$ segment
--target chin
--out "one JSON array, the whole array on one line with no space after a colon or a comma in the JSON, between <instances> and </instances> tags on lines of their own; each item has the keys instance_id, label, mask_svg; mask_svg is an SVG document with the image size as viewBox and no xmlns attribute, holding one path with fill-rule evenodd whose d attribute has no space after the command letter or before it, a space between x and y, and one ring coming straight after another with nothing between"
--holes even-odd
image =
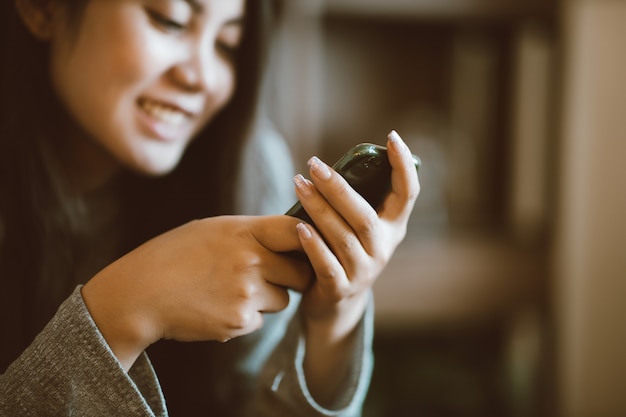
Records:
<instances>
[{"instance_id":1,"label":"chin","mask_svg":"<svg viewBox=\"0 0 626 417\"><path fill-rule=\"evenodd\" d=\"M134 171L140 174L154 177L165 176L174 170L178 165L180 161L180 156L165 158L166 157L155 158L148 158L130 164L130 168Z\"/></svg>"},{"instance_id":2,"label":"chin","mask_svg":"<svg viewBox=\"0 0 626 417\"><path fill-rule=\"evenodd\" d=\"M178 164L177 163L173 164L161 165L154 166L154 165L140 168L142 174L149 176L155 177L159 177L164 176L170 173L176 168Z\"/></svg>"}]
</instances>

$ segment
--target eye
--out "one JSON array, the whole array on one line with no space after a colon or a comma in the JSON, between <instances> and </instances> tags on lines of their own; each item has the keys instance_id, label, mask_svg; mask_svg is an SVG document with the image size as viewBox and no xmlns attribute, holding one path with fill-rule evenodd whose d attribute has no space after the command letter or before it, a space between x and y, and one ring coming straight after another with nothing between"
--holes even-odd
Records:
<instances>
[{"instance_id":1,"label":"eye","mask_svg":"<svg viewBox=\"0 0 626 417\"><path fill-rule=\"evenodd\" d=\"M233 45L223 42L219 42L217 43L217 47L221 52L222 54L230 59L235 60L238 54L239 46L240 45Z\"/></svg>"},{"instance_id":2,"label":"eye","mask_svg":"<svg viewBox=\"0 0 626 417\"><path fill-rule=\"evenodd\" d=\"M242 39L242 31L241 23L237 22L238 23L230 23L222 29L216 41L216 46L223 54L229 58L234 59L236 58Z\"/></svg>"},{"instance_id":3,"label":"eye","mask_svg":"<svg viewBox=\"0 0 626 417\"><path fill-rule=\"evenodd\" d=\"M148 10L148 14L155 25L164 30L170 32L178 32L182 31L188 27L186 23L175 20L172 18L153 10Z\"/></svg>"}]
</instances>

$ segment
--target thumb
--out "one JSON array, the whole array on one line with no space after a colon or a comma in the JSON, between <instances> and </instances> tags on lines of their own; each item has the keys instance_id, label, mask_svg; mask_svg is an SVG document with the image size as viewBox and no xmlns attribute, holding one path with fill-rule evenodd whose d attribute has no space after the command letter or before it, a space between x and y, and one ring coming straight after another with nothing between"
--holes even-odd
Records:
<instances>
[{"instance_id":1,"label":"thumb","mask_svg":"<svg viewBox=\"0 0 626 417\"><path fill-rule=\"evenodd\" d=\"M286 215L277 215L273 216L269 216L255 217L251 223L249 229L253 237L263 246L269 250L276 252L283 252L302 251L302 247L297 232L296 226L302 220Z\"/></svg>"}]
</instances>

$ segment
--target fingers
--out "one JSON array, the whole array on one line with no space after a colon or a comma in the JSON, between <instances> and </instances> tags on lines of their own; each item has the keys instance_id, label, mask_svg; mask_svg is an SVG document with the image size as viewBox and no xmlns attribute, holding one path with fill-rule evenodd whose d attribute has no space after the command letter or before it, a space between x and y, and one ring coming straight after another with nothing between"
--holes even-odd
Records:
<instances>
[{"instance_id":1,"label":"fingers","mask_svg":"<svg viewBox=\"0 0 626 417\"><path fill-rule=\"evenodd\" d=\"M313 277L313 272L309 263L305 256L300 256L296 253L274 253L268 251L263 262L263 277L267 283L284 288L289 288L301 292L305 291L309 286ZM297 234L292 230L292 234L298 239Z\"/></svg>"},{"instance_id":2,"label":"fingers","mask_svg":"<svg viewBox=\"0 0 626 417\"><path fill-rule=\"evenodd\" d=\"M301 251L301 246L297 235L294 231L299 220L293 217L281 215L275 216L266 216L249 218L248 225L248 230L254 238L263 246L269 250L275 252L282 252Z\"/></svg>"},{"instance_id":3,"label":"fingers","mask_svg":"<svg viewBox=\"0 0 626 417\"><path fill-rule=\"evenodd\" d=\"M394 220L400 217L407 218L411 211L419 193L420 187L416 168L413 161L413 157L409 149L395 130L389 133L387 142L388 156L392 168L391 181L391 192L387 198L380 213L380 217L385 219Z\"/></svg>"},{"instance_id":4,"label":"fingers","mask_svg":"<svg viewBox=\"0 0 626 417\"><path fill-rule=\"evenodd\" d=\"M296 189L301 202L326 239L327 233L340 227L342 222L350 226L362 242L366 242L375 235L379 218L392 222L406 222L412 210L420 189L417 173L411 152L396 132L392 131L388 136L387 147L387 153L392 170L391 175L391 192L384 201L382 208L378 213L356 192L349 186L346 180L317 158L313 156L309 163L312 182L299 175L295 177ZM327 225L326 229L320 225Z\"/></svg>"},{"instance_id":5,"label":"fingers","mask_svg":"<svg viewBox=\"0 0 626 417\"><path fill-rule=\"evenodd\" d=\"M278 254L268 251L257 260L251 262L248 266L251 270L243 274L248 276L240 281L236 295L228 304L232 310L230 315L231 319L230 326L235 332L231 335L239 335L246 334L257 329L262 326L263 318L261 313L270 313L282 311L288 306L290 300L288 289L304 292L310 285L312 277L312 271L309 263L302 258ZM261 273L256 272L257 268Z\"/></svg>"},{"instance_id":6,"label":"fingers","mask_svg":"<svg viewBox=\"0 0 626 417\"><path fill-rule=\"evenodd\" d=\"M363 228L368 229L368 225L377 219L377 213L364 198L359 195L348 183L345 179L316 157L312 157L309 161L310 172L316 188L322 193L324 199L310 199L310 204L313 211L319 212L324 210L337 212L336 218L343 218L349 224L359 229ZM365 225L361 225L364 221Z\"/></svg>"},{"instance_id":7,"label":"fingers","mask_svg":"<svg viewBox=\"0 0 626 417\"><path fill-rule=\"evenodd\" d=\"M308 257L315 272L317 289L322 292L326 299L338 301L344 298L351 289L351 283L342 265L321 238L316 230L311 226L304 223L299 223L297 227L298 233L304 249Z\"/></svg>"},{"instance_id":8,"label":"fingers","mask_svg":"<svg viewBox=\"0 0 626 417\"><path fill-rule=\"evenodd\" d=\"M264 271L263 275L267 282L272 284L302 292L309 286L313 275L310 266L305 257L297 255L303 250L295 229L299 220L289 216L279 215L281 216L268 216L251 218L248 228L252 236L266 251L249 255L255 257L248 264L262 265Z\"/></svg>"},{"instance_id":9,"label":"fingers","mask_svg":"<svg viewBox=\"0 0 626 417\"><path fill-rule=\"evenodd\" d=\"M404 236L407 222L419 192L419 184L417 172L411 152L396 132L392 131L388 136L387 153L392 170L391 175L391 190L378 213L348 184L344 178L323 162L314 156L309 162L311 180L307 180L301 175L297 175L294 179L297 194L303 206L327 244L347 271L355 271L363 269L359 267L368 257L374 258L380 263L385 263L391 255L395 247Z\"/></svg>"},{"instance_id":10,"label":"fingers","mask_svg":"<svg viewBox=\"0 0 626 417\"><path fill-rule=\"evenodd\" d=\"M349 188L343 179L338 174L334 173L335 178L324 180L335 182L335 194L343 194L344 200L351 200L354 207L348 207L349 203L345 201L336 204L346 206L343 213L352 212L345 215L352 218L353 225L348 224L348 222L331 203L324 198L312 182L299 175L294 178L296 185L298 197L314 222L317 228L332 251L344 267L351 269L358 260L356 254L363 251L363 246L369 248L366 237L362 237L363 242L353 229L360 219L371 219L374 223L377 219L376 212L355 192ZM354 211L362 210L364 214L359 217ZM304 248L307 253L310 259L310 253ZM333 188L329 183L328 188Z\"/></svg>"}]
</instances>

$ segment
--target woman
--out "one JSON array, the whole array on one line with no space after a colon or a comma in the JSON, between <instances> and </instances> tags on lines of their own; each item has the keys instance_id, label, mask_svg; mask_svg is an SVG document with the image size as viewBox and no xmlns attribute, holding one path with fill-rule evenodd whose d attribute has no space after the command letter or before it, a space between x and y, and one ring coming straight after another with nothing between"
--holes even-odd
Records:
<instances>
[{"instance_id":1,"label":"woman","mask_svg":"<svg viewBox=\"0 0 626 417\"><path fill-rule=\"evenodd\" d=\"M393 191L378 214L317 157L310 160L310 180L295 176L296 193L318 229L286 216L224 216L234 212L240 157L254 120L268 19L266 2L235 0L15 0L17 16L7 21L2 76L0 244L0 278L2 282L2 345L0 387L0 415L166 415L168 411L175 415L359 415L371 371L371 286L404 235L408 217L419 189L410 153L395 132L389 135L390 161L393 168ZM145 350L149 348L168 406Z\"/></svg>"}]
</instances>

